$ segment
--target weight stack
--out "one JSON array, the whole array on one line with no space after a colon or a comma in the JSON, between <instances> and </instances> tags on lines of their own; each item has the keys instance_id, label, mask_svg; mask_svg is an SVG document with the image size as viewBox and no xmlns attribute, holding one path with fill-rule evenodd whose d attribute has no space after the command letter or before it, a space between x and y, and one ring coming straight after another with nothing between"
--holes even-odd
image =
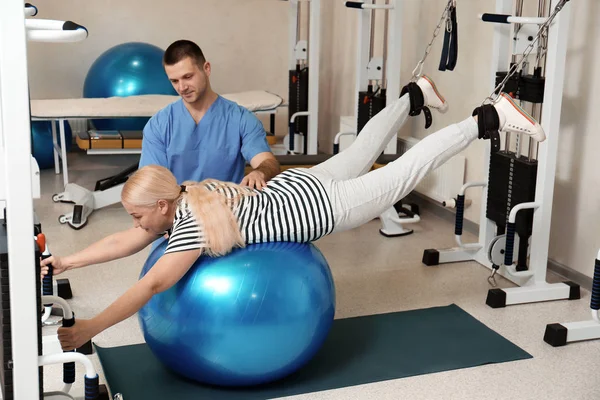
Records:
<instances>
[{"instance_id":1,"label":"weight stack","mask_svg":"<svg viewBox=\"0 0 600 400\"><path fill-rule=\"evenodd\" d=\"M6 224L3 222L0 226L0 294L1 298L0 337L1 347L0 356L0 360L2 367L0 373L1 392L3 400L10 400L14 399L14 391L12 361L13 357L12 349L11 314L8 252ZM36 278L36 307L35 314L37 318L37 337L38 355L42 355L42 332L41 319L42 315L41 302L41 280ZM39 391L39 398L43 399L43 367L38 367ZM40 277L40 266L39 261L41 254L36 243L35 245L36 277Z\"/></svg>"},{"instance_id":2,"label":"weight stack","mask_svg":"<svg viewBox=\"0 0 600 400\"><path fill-rule=\"evenodd\" d=\"M14 400L13 375L13 371L8 361L12 362L12 349L10 303L9 272L8 269L8 253L6 250L6 237L3 237L1 246L4 247L0 253L0 279L1 311L0 324L2 328L0 333L1 337L2 348L0 352L0 359L2 367L0 374L0 379L2 386L2 399L10 400Z\"/></svg>"},{"instance_id":3,"label":"weight stack","mask_svg":"<svg viewBox=\"0 0 600 400\"><path fill-rule=\"evenodd\" d=\"M36 291L37 329L38 351L39 356L43 355L42 326L41 321L43 313L41 295L42 297L42 283L40 279L35 279L36 283ZM35 262L35 276L37 277L41 276L41 267L40 262L41 252L38 245L34 240L34 250L35 254L34 258ZM39 365L38 369L39 373L39 379L40 399L44 399L44 394L43 367Z\"/></svg>"},{"instance_id":4,"label":"weight stack","mask_svg":"<svg viewBox=\"0 0 600 400\"><path fill-rule=\"evenodd\" d=\"M519 93L520 71L510 77L505 84L504 88L503 88L502 92L509 94L513 97L517 97ZM496 73L495 83L496 87L503 81L508 73L508 71L500 71ZM496 90L495 93L499 95L499 90Z\"/></svg>"},{"instance_id":5,"label":"weight stack","mask_svg":"<svg viewBox=\"0 0 600 400\"><path fill-rule=\"evenodd\" d=\"M361 91L359 94L358 104L357 133L359 134L368 121L386 106L386 98L385 93L377 94L371 91Z\"/></svg>"},{"instance_id":6,"label":"weight stack","mask_svg":"<svg viewBox=\"0 0 600 400\"><path fill-rule=\"evenodd\" d=\"M518 204L534 201L535 197L537 170L537 160L530 161L522 157L517 159L515 153L499 152L491 154L489 173L489 186L487 202L486 217L501 227L505 226L512 208ZM520 210L516 219L516 232L522 237L529 237L532 233L533 209Z\"/></svg>"},{"instance_id":7,"label":"weight stack","mask_svg":"<svg viewBox=\"0 0 600 400\"><path fill-rule=\"evenodd\" d=\"M308 67L301 69L297 68L297 69L289 71L289 119L294 113L308 110L308 94L309 72ZM307 126L308 124L308 116L299 116L295 118L295 133L299 133L306 134L308 130Z\"/></svg>"},{"instance_id":8,"label":"weight stack","mask_svg":"<svg viewBox=\"0 0 600 400\"><path fill-rule=\"evenodd\" d=\"M521 77L519 83L519 100L528 102L533 103L541 104L543 102L545 85L545 79L539 76L534 74L535 75L526 75Z\"/></svg>"}]
</instances>

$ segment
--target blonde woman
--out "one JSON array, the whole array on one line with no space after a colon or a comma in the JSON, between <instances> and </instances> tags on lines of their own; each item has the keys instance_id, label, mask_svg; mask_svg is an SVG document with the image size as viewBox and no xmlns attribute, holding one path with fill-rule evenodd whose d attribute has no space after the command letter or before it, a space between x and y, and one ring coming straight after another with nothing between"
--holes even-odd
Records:
<instances>
[{"instance_id":1,"label":"blonde woman","mask_svg":"<svg viewBox=\"0 0 600 400\"><path fill-rule=\"evenodd\" d=\"M305 169L290 169L276 176L261 191L231 183L211 180L179 184L168 168L152 165L143 167L130 177L122 190L122 204L134 221L134 228L107 237L79 252L63 258L54 256L42 261L42 274L46 273L48 264L52 264L56 275L70 269L106 262L131 255L145 248L160 236L168 233L168 244L164 254L144 277L100 314L89 320L78 320L72 328L59 328L58 335L64 351L78 348L97 334L134 314L155 294L167 290L183 277L200 255L221 256L247 244L274 241L310 242L332 233L352 229L373 219L407 195L425 175L464 149L475 139L499 140L498 131L513 131L527 134L539 142L546 138L541 126L506 95L502 95L493 103L476 108L472 116L428 136L395 161L382 168L368 172L389 141L394 138L407 117L433 108L445 113L447 104L430 79L424 76L403 88L401 97L391 103L368 122L349 148L319 165Z\"/></svg>"}]
</instances>

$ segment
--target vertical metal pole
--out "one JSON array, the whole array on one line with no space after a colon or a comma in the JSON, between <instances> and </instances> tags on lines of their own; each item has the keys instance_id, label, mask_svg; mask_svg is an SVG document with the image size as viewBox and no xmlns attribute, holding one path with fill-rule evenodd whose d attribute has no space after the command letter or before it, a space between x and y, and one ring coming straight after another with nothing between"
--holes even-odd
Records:
<instances>
[{"instance_id":1,"label":"vertical metal pole","mask_svg":"<svg viewBox=\"0 0 600 400\"><path fill-rule=\"evenodd\" d=\"M375 9L372 9L368 11L365 11L370 14L370 41L368 49L369 53L369 62L373 57L374 53L375 41L375 34L376 18ZM376 4L376 0L372 0L372 4Z\"/></svg>"},{"instance_id":2,"label":"vertical metal pole","mask_svg":"<svg viewBox=\"0 0 600 400\"><path fill-rule=\"evenodd\" d=\"M33 205L31 179L31 149L27 54L24 5L21 0L3 0L0 4L0 101L2 118L0 132L3 159L0 167L4 176L7 220L9 280L11 311L11 326L14 395L15 399L39 399L38 354L37 328L36 281L34 253L34 246L32 234L33 224Z\"/></svg>"},{"instance_id":3,"label":"vertical metal pole","mask_svg":"<svg viewBox=\"0 0 600 400\"><path fill-rule=\"evenodd\" d=\"M400 97L401 83L401 59L402 37L403 32L402 27L402 13L404 4L404 0L394 0L393 4L393 8L389 10L388 26L386 35L387 39L386 45L387 51L387 57L384 61L385 68L387 72L386 104L389 104L396 100ZM384 154L397 154L397 137L394 137L388 144L384 150Z\"/></svg>"},{"instance_id":4,"label":"vertical metal pole","mask_svg":"<svg viewBox=\"0 0 600 400\"><path fill-rule=\"evenodd\" d=\"M302 12L302 6L301 2L298 2L296 6L297 15L296 16L296 38L294 44L293 42L294 47L301 39L302 31L301 33ZM303 62L301 62L301 67L303 67Z\"/></svg>"},{"instance_id":5,"label":"vertical metal pole","mask_svg":"<svg viewBox=\"0 0 600 400\"><path fill-rule=\"evenodd\" d=\"M369 84L367 70L367 66L372 56L372 45L366 45L373 42L370 38L372 22L371 15L371 10L367 9L360 9L362 10L352 11L358 13L357 45L356 64L358 67L356 74L355 101L358 102L358 94L363 91L366 91ZM353 109L356 113L358 109L358 103L356 103ZM365 0L365 4L370 4L372 0Z\"/></svg>"},{"instance_id":6,"label":"vertical metal pole","mask_svg":"<svg viewBox=\"0 0 600 400\"><path fill-rule=\"evenodd\" d=\"M310 26L309 33L310 41L308 47L309 79L308 100L308 110L309 112L307 133L308 137L307 144L307 154L314 155L318 153L318 129L319 117L318 119L319 103L320 49L321 45L321 0L310 0Z\"/></svg>"},{"instance_id":7,"label":"vertical metal pole","mask_svg":"<svg viewBox=\"0 0 600 400\"><path fill-rule=\"evenodd\" d=\"M546 35L542 35L538 40L537 56L535 66L542 68L541 76L545 76L545 72L546 52L548 44L547 39L547 31ZM546 0L539 0L538 7L538 17L547 17L550 15L547 2ZM534 142L532 138L529 138L529 160L533 160L533 150L536 149L536 155L539 150L539 142ZM533 116L540 121L542 109L540 104L533 104Z\"/></svg>"},{"instance_id":8,"label":"vertical metal pole","mask_svg":"<svg viewBox=\"0 0 600 400\"><path fill-rule=\"evenodd\" d=\"M386 90L387 86L387 65L388 47L389 37L388 39L389 19L389 10L385 8L384 13L384 25L383 44L383 48L382 79L382 83L381 88ZM387 5L389 4L389 0L386 0L385 3Z\"/></svg>"},{"instance_id":9,"label":"vertical metal pole","mask_svg":"<svg viewBox=\"0 0 600 400\"><path fill-rule=\"evenodd\" d=\"M564 78L568 39L571 7L566 6L555 18L549 29L547 47L545 85L541 123L548 139L539 145L538 170L535 199L541 206L534 212L533 227L534 234L531 240L531 251L530 260L535 272L534 281L539 282L545 282L547 267L554 187L557 159ZM554 9L559 0L553 0L551 8Z\"/></svg>"},{"instance_id":10,"label":"vertical metal pole","mask_svg":"<svg viewBox=\"0 0 600 400\"><path fill-rule=\"evenodd\" d=\"M311 1L306 1L307 12L309 16L307 19L306 34L306 40L307 44L309 44L311 39L311 28L310 30L311 22L310 16L312 5ZM301 9L301 3L300 5L298 22L299 26L302 26ZM310 61L310 54L308 54L307 57L306 64L304 65L309 65Z\"/></svg>"},{"instance_id":11,"label":"vertical metal pole","mask_svg":"<svg viewBox=\"0 0 600 400\"><path fill-rule=\"evenodd\" d=\"M510 63L510 40L511 26L508 24L493 24L494 33L493 37L491 58L490 91L496 87L495 78L497 71L507 70ZM489 184L482 192L480 208L479 243L483 246L479 251L480 259L487 259L487 252L488 246L496 234L496 227L495 223L487 218L486 213ZM495 14L511 14L512 6L512 0L496 0ZM482 180L489 183L489 166L491 154L490 146L486 145L484 151L484 165L483 169L484 173Z\"/></svg>"},{"instance_id":12,"label":"vertical metal pole","mask_svg":"<svg viewBox=\"0 0 600 400\"><path fill-rule=\"evenodd\" d=\"M288 61L288 69L293 71L296 67L296 63L295 50L296 44L299 38L298 10L299 4L298 0L290 0L289 15L289 26Z\"/></svg>"},{"instance_id":13,"label":"vertical metal pole","mask_svg":"<svg viewBox=\"0 0 600 400\"><path fill-rule=\"evenodd\" d=\"M517 0L515 5L515 9L514 16L522 16L523 4L523 0ZM507 153L510 149L510 145L512 134L511 132L505 132L505 150ZM523 24L513 24L513 32L514 44L516 44L517 36ZM515 54L516 45L512 48L513 53L511 59L512 63L518 63L520 54ZM518 147L520 143L520 135L518 135L517 140ZM519 153L520 151L519 147L517 150ZM523 65L523 69L525 69L525 65Z\"/></svg>"}]
</instances>

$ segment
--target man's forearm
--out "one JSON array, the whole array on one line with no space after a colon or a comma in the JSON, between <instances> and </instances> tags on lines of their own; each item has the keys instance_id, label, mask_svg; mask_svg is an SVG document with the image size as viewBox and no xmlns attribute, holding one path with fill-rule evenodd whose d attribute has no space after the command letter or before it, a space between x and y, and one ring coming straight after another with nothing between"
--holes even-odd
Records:
<instances>
[{"instance_id":1,"label":"man's forearm","mask_svg":"<svg viewBox=\"0 0 600 400\"><path fill-rule=\"evenodd\" d=\"M263 173L265 181L269 181L270 180L281 172L279 162L275 159L267 159L262 162L255 170Z\"/></svg>"}]
</instances>

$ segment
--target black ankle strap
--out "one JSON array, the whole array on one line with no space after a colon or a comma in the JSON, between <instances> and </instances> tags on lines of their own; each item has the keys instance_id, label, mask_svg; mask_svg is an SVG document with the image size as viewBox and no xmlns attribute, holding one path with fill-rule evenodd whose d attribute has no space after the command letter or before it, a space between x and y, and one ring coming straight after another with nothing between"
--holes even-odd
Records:
<instances>
[{"instance_id":1,"label":"black ankle strap","mask_svg":"<svg viewBox=\"0 0 600 400\"><path fill-rule=\"evenodd\" d=\"M499 117L495 108L490 103L477 108L473 111L472 116L477 115L479 135L478 135L479 139L490 139L491 149L494 153L500 151L500 141L499 128L500 124Z\"/></svg>"},{"instance_id":2,"label":"black ankle strap","mask_svg":"<svg viewBox=\"0 0 600 400\"><path fill-rule=\"evenodd\" d=\"M425 129L429 128L432 123L432 116L431 112L428 107L424 106L424 99L423 94L420 87L414 82L411 82L402 88L401 97L407 93L408 93L410 101L410 107L409 116L415 116L420 115L421 111L423 111L426 120L425 125Z\"/></svg>"}]
</instances>

